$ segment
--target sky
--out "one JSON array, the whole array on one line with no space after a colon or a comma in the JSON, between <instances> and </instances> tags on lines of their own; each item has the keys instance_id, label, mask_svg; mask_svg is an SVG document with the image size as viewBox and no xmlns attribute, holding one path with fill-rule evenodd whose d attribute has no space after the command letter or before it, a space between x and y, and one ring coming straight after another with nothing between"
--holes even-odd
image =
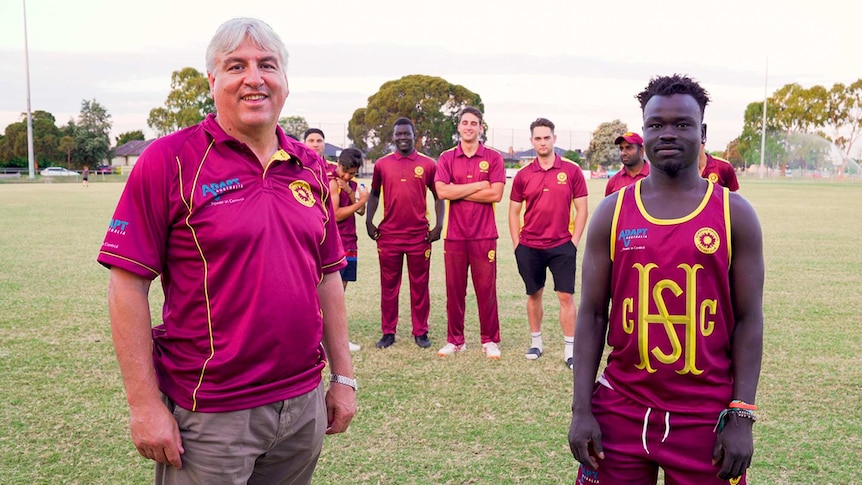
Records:
<instances>
[{"instance_id":1,"label":"sky","mask_svg":"<svg viewBox=\"0 0 862 485\"><path fill-rule=\"evenodd\" d=\"M78 114L83 99L96 99L112 115L112 137L136 129L153 136L146 122L150 110L163 104L170 88L170 74L187 66L203 71L206 45L222 21L241 15L267 21L283 39L290 53L287 68L290 91L282 116L302 115L311 125L324 128L328 142L344 147L348 120L387 81L411 74L436 75L479 94L484 102L488 144L498 148L529 149L529 123L539 116L556 123L559 147L587 149L591 133L602 123L621 119L632 131L641 131L641 113L636 97L654 75L686 74L700 82L712 96L704 120L708 124L707 150L720 150L741 133L745 108L786 84L817 85L849 84L862 77L857 46L862 4L835 0L805 1L734 0L682 2L545 0L535 1L436 0L427 2L363 1L297 1L151 0L143 2L96 0L26 0L31 110L51 111L60 127ZM0 130L19 120L27 108L23 0L1 0L0 17Z\"/></svg>"}]
</instances>

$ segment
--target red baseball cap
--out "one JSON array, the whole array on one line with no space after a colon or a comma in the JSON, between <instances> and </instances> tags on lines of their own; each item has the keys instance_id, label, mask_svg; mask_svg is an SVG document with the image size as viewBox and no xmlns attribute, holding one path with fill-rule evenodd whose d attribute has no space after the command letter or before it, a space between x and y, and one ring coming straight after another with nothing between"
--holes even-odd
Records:
<instances>
[{"instance_id":1,"label":"red baseball cap","mask_svg":"<svg viewBox=\"0 0 862 485\"><path fill-rule=\"evenodd\" d=\"M633 132L627 132L620 136L615 139L614 144L620 144L624 140L631 144L643 145L643 141L642 137L638 134Z\"/></svg>"}]
</instances>

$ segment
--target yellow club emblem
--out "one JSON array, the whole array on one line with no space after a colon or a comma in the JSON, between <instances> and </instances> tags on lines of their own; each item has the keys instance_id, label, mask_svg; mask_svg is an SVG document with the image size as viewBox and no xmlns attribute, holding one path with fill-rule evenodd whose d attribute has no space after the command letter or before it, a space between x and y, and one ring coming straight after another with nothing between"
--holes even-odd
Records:
<instances>
[{"instance_id":1,"label":"yellow club emblem","mask_svg":"<svg viewBox=\"0 0 862 485\"><path fill-rule=\"evenodd\" d=\"M420 166L416 166L414 169L414 175L417 177L421 177L424 173L424 168Z\"/></svg>"},{"instance_id":2,"label":"yellow club emblem","mask_svg":"<svg viewBox=\"0 0 862 485\"><path fill-rule=\"evenodd\" d=\"M489 162L483 160L479 162L479 166L480 170L484 172L488 170L489 168Z\"/></svg>"},{"instance_id":3,"label":"yellow club emblem","mask_svg":"<svg viewBox=\"0 0 862 485\"><path fill-rule=\"evenodd\" d=\"M557 178L558 184L562 184L566 183L567 179L567 174L563 172L562 172L558 174L556 178Z\"/></svg>"},{"instance_id":4,"label":"yellow club emblem","mask_svg":"<svg viewBox=\"0 0 862 485\"><path fill-rule=\"evenodd\" d=\"M697 231L694 237L694 242L698 250L705 254L713 254L720 248L720 240L717 232L711 228L705 227Z\"/></svg>"},{"instance_id":5,"label":"yellow club emblem","mask_svg":"<svg viewBox=\"0 0 862 485\"><path fill-rule=\"evenodd\" d=\"M424 253L424 255L426 260L430 258L431 256L431 249L426 249Z\"/></svg>"},{"instance_id":6,"label":"yellow club emblem","mask_svg":"<svg viewBox=\"0 0 862 485\"><path fill-rule=\"evenodd\" d=\"M496 255L496 251L494 250L490 250L488 253L488 259L490 260L488 261L493 263L495 260Z\"/></svg>"},{"instance_id":7,"label":"yellow club emblem","mask_svg":"<svg viewBox=\"0 0 862 485\"><path fill-rule=\"evenodd\" d=\"M297 201L307 207L311 207L314 205L315 201L310 185L304 180L297 180L290 183L289 188Z\"/></svg>"},{"instance_id":8,"label":"yellow club emblem","mask_svg":"<svg viewBox=\"0 0 862 485\"><path fill-rule=\"evenodd\" d=\"M710 173L708 176L708 180L714 183L717 183L718 181L718 175L715 173Z\"/></svg>"}]
</instances>

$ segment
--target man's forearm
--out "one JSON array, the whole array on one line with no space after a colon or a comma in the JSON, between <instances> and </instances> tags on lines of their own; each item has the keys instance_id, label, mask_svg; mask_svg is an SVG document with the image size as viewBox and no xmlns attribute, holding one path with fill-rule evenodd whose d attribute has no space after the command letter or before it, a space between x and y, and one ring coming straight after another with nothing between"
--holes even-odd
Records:
<instances>
[{"instance_id":1,"label":"man's forearm","mask_svg":"<svg viewBox=\"0 0 862 485\"><path fill-rule=\"evenodd\" d=\"M153 363L151 318L148 299L149 281L114 267L110 272L109 292L108 296L112 335L115 352L122 374L128 402L131 407L151 405L161 402L157 379Z\"/></svg>"},{"instance_id":2,"label":"man's forearm","mask_svg":"<svg viewBox=\"0 0 862 485\"><path fill-rule=\"evenodd\" d=\"M323 318L323 342L329 362L330 372L350 378L355 377L348 345L348 329L343 287L339 276L336 272L324 275L323 281L318 285L318 292Z\"/></svg>"}]
</instances>

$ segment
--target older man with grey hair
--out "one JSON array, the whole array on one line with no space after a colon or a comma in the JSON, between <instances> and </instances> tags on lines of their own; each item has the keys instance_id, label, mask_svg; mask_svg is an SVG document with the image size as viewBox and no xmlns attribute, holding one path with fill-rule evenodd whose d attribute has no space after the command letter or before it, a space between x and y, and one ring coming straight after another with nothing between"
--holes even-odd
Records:
<instances>
[{"instance_id":1,"label":"older man with grey hair","mask_svg":"<svg viewBox=\"0 0 862 485\"><path fill-rule=\"evenodd\" d=\"M97 260L110 269L109 306L113 339L130 407L130 429L138 453L156 462L156 484L310 483L326 433L345 432L356 410L356 383L348 347L347 321L339 270L346 265L338 234L324 164L310 149L286 136L276 123L288 94L285 44L267 24L256 19L236 18L221 25L210 43L206 57L208 79L217 110L200 123L157 140L142 155L121 196ZM151 281L160 276L165 298L161 324L152 328L148 297ZM320 375L327 364L332 375L326 392Z\"/></svg>"}]
</instances>

